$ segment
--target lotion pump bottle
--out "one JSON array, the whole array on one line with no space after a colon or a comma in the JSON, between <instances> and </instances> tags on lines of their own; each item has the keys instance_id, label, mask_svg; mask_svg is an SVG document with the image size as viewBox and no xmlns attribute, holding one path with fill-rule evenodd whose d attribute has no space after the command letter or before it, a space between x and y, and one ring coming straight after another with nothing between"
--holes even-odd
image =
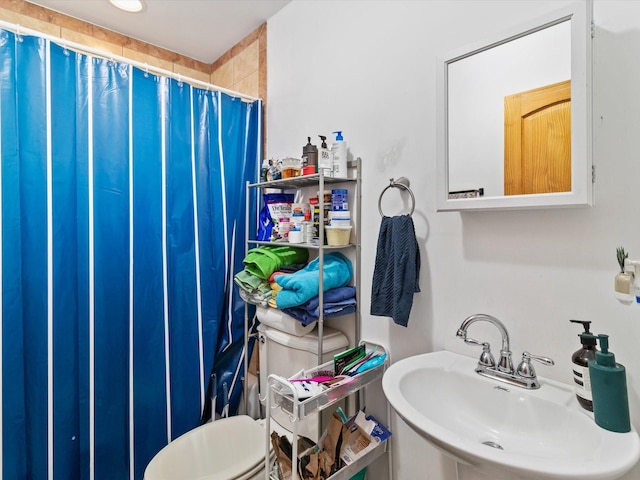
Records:
<instances>
[{"instance_id":1,"label":"lotion pump bottle","mask_svg":"<svg viewBox=\"0 0 640 480\"><path fill-rule=\"evenodd\" d=\"M631 430L625 367L615 362L615 355L608 350L608 335L598 334L600 349L596 354L596 359L589 362L589 368L592 386L594 417L597 424L603 428L614 432L625 433Z\"/></svg>"},{"instance_id":2,"label":"lotion pump bottle","mask_svg":"<svg viewBox=\"0 0 640 480\"><path fill-rule=\"evenodd\" d=\"M335 131L336 137L335 142L331 147L331 151L333 159L333 176L335 177L348 178L347 167L347 145L343 138L341 131Z\"/></svg>"},{"instance_id":3,"label":"lotion pump bottle","mask_svg":"<svg viewBox=\"0 0 640 480\"><path fill-rule=\"evenodd\" d=\"M574 385L576 396L579 403L583 408L589 411L593 411L593 407L589 366L589 361L596 359L596 336L590 333L590 321L570 320L573 323L578 323L583 324L584 332L579 335L582 346L579 350L575 351L572 356Z\"/></svg>"}]
</instances>

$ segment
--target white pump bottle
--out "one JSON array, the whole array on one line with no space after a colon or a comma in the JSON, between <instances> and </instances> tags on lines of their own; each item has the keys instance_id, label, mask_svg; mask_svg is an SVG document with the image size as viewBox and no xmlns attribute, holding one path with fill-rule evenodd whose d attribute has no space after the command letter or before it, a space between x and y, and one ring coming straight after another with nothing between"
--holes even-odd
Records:
<instances>
[{"instance_id":1,"label":"white pump bottle","mask_svg":"<svg viewBox=\"0 0 640 480\"><path fill-rule=\"evenodd\" d=\"M347 145L343 138L341 131L335 131L331 133L336 134L336 138L331 147L333 170L333 177L348 178L347 163Z\"/></svg>"}]
</instances>

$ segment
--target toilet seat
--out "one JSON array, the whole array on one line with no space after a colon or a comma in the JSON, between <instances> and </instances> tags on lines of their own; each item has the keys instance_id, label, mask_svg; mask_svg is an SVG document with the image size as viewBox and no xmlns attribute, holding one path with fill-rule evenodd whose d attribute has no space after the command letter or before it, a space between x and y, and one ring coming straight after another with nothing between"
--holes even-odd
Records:
<instances>
[{"instance_id":1,"label":"toilet seat","mask_svg":"<svg viewBox=\"0 0 640 480\"><path fill-rule=\"evenodd\" d=\"M144 480L242 480L249 479L264 468L265 448L265 428L248 416L240 415L209 423L191 430L173 441L156 454L145 470Z\"/></svg>"}]
</instances>

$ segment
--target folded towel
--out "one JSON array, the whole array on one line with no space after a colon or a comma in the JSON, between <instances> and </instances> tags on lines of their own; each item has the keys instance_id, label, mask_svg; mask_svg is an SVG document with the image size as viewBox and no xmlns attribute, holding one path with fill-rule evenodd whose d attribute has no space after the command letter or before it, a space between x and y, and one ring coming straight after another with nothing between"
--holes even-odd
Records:
<instances>
[{"instance_id":1,"label":"folded towel","mask_svg":"<svg viewBox=\"0 0 640 480\"><path fill-rule=\"evenodd\" d=\"M319 315L307 311L298 307L290 307L282 310L283 312L297 320L304 326L307 326L319 320ZM325 303L325 310L323 314L323 319L346 315L356 311L355 299L352 305L343 305L339 307L335 307L329 308Z\"/></svg>"},{"instance_id":2,"label":"folded towel","mask_svg":"<svg viewBox=\"0 0 640 480\"><path fill-rule=\"evenodd\" d=\"M323 295L323 318L330 318L348 314L354 312L356 305L356 288L352 286L348 286L327 290ZM319 296L317 295L300 306L285 308L281 310L299 321L305 326L319 319Z\"/></svg>"},{"instance_id":3,"label":"folded towel","mask_svg":"<svg viewBox=\"0 0 640 480\"><path fill-rule=\"evenodd\" d=\"M379 234L372 285L372 292L370 314L374 315L391 317L395 323L406 327L412 307L414 292L420 292L419 282L420 264L420 253L415 234L414 224L410 215L383 217Z\"/></svg>"},{"instance_id":4,"label":"folded towel","mask_svg":"<svg viewBox=\"0 0 640 480\"><path fill-rule=\"evenodd\" d=\"M338 303L349 300L355 301L356 291L356 286L345 286L334 288L324 291L323 296L323 305ZM317 295L312 298L300 306L300 307L310 311L318 309L319 303L319 295Z\"/></svg>"},{"instance_id":5,"label":"folded towel","mask_svg":"<svg viewBox=\"0 0 640 480\"><path fill-rule=\"evenodd\" d=\"M289 275L282 275L275 278L276 283L284 288L278 294L276 300L277 307L282 309L300 305L318 295L319 289L319 257L309 263L304 269ZM323 272L323 291L348 285L352 276L352 265L350 260L339 252L324 253Z\"/></svg>"},{"instance_id":6,"label":"folded towel","mask_svg":"<svg viewBox=\"0 0 640 480\"><path fill-rule=\"evenodd\" d=\"M261 288L265 282L265 280L261 279L250 273L246 270L242 270L234 276L234 282L242 289L248 292L252 292Z\"/></svg>"},{"instance_id":7,"label":"folded towel","mask_svg":"<svg viewBox=\"0 0 640 480\"><path fill-rule=\"evenodd\" d=\"M271 274L275 271L286 265L290 265L304 263L308 260L308 250L301 248L296 248L283 245L281 246L261 246L249 250L243 262L247 271L252 274L262 279L268 279Z\"/></svg>"},{"instance_id":8,"label":"folded towel","mask_svg":"<svg viewBox=\"0 0 640 480\"><path fill-rule=\"evenodd\" d=\"M275 309L277 308L276 299L278 292L282 290L282 287L278 285L275 281L274 281L270 283L271 295L269 300L268 303L269 306Z\"/></svg>"},{"instance_id":9,"label":"folded towel","mask_svg":"<svg viewBox=\"0 0 640 480\"><path fill-rule=\"evenodd\" d=\"M260 306L267 307L271 299L271 291L265 292L261 292L257 291L253 292L248 292L242 289L239 289L240 296L245 302Z\"/></svg>"}]
</instances>

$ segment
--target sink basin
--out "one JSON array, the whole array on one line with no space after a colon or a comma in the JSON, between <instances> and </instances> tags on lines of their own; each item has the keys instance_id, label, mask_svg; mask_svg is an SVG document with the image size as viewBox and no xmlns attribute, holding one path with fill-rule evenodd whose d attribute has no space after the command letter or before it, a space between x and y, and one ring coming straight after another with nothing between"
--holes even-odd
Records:
<instances>
[{"instance_id":1,"label":"sink basin","mask_svg":"<svg viewBox=\"0 0 640 480\"><path fill-rule=\"evenodd\" d=\"M640 439L635 431L623 434L611 432L597 426L591 413L580 408L571 386L539 377L541 387L534 391L508 385L499 381L475 374L476 360L447 350L414 356L397 362L386 370L382 383L384 392L393 409L416 432L457 461L487 472L505 470L526 478L543 479L607 480L621 477L635 465L640 457Z\"/></svg>"}]
</instances>

